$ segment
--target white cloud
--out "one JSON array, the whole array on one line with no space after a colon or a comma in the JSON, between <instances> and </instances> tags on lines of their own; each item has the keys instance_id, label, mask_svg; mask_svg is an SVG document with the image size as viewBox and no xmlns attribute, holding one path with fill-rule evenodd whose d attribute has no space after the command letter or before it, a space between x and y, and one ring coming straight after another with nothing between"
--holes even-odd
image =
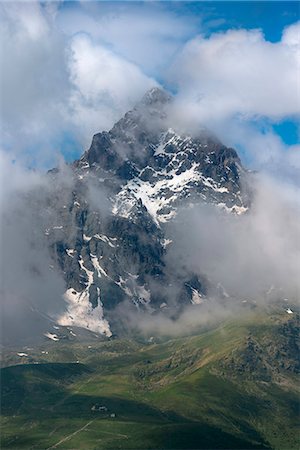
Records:
<instances>
[{"instance_id":1,"label":"white cloud","mask_svg":"<svg viewBox=\"0 0 300 450\"><path fill-rule=\"evenodd\" d=\"M53 317L64 310L64 303L62 297L65 287L64 280L55 268L51 269L52 260L45 239L43 226L45 215L45 210L37 206L45 201L46 195L55 189L49 178L35 172L25 169L17 163L13 164L7 155L0 151L0 171L1 175L0 198L1 219L0 224L0 266L1 280L0 287L1 299L0 303L1 323L0 341L10 343L28 336L41 335L45 330L45 315L49 314ZM39 311L40 315L33 311ZM55 212L51 212L53 217Z\"/></svg>"},{"instance_id":2,"label":"white cloud","mask_svg":"<svg viewBox=\"0 0 300 450\"><path fill-rule=\"evenodd\" d=\"M294 169L296 173L300 167L300 145L289 145L284 144L280 137L275 133L270 130L267 132L262 133L250 125L244 124L233 124L227 129L228 143L233 146L237 146L237 142L242 147L249 158L255 161L255 166L257 169L264 170L268 168L270 172L275 170L285 176L285 171Z\"/></svg>"},{"instance_id":3,"label":"white cloud","mask_svg":"<svg viewBox=\"0 0 300 450\"><path fill-rule=\"evenodd\" d=\"M92 2L84 2L65 7L58 2L2 2L0 6L1 31L1 106L2 132L1 147L14 152L19 158L25 155L29 165L34 159L38 166L50 166L54 164L64 134L70 134L83 148L88 146L93 133L109 128L156 82L150 74L155 73L160 80L164 78L166 66L175 61L168 73L170 81L178 84L177 115L180 123L198 125L203 122L214 131L225 131L220 137L233 145L239 144L238 138L251 134L247 125L247 132L238 131L253 117L267 116L274 120L297 113L299 98L297 80L297 55L299 51L299 23L285 29L280 43L267 42L260 31L235 30L215 34L207 39L199 36L183 44L196 31L196 19L192 17L178 17L176 9L169 10L164 5L150 4L111 4ZM261 150L266 162L271 152ZM228 130L235 127L236 134L228 137ZM294 150L292 161L298 158Z\"/></svg>"},{"instance_id":4,"label":"white cloud","mask_svg":"<svg viewBox=\"0 0 300 450\"><path fill-rule=\"evenodd\" d=\"M180 127L189 128L192 132L199 129L199 125L203 125L215 133L223 143L243 151L245 164L249 164L257 169L272 172L295 181L299 175L299 146L286 146L270 125L291 118L295 120L299 117L300 91L299 86L300 21L286 28L283 32L281 41L276 43L267 42L260 30L230 30L226 32L216 33L207 38L199 36L188 42L169 71L169 79L177 85L178 93L172 115L171 121Z\"/></svg>"},{"instance_id":5,"label":"white cloud","mask_svg":"<svg viewBox=\"0 0 300 450\"><path fill-rule=\"evenodd\" d=\"M1 3L0 8L1 27L0 31L1 47L1 93L2 147L12 149L17 152L37 146L44 150L48 143L61 129L64 111L64 97L68 91L68 75L65 60L64 45L64 38L55 27L53 20L53 8L51 13L36 2L24 3Z\"/></svg>"},{"instance_id":6,"label":"white cloud","mask_svg":"<svg viewBox=\"0 0 300 450\"><path fill-rule=\"evenodd\" d=\"M246 119L258 116L266 116L276 120L286 116L291 116L299 113L299 64L300 22L285 29L280 42L276 43L267 42L260 30L230 30L224 33L216 33L207 39L199 36L189 42L170 70L170 80L177 84L179 91L178 99L179 107L188 100L190 104L188 120L192 120L196 116L198 121L211 122L241 114Z\"/></svg>"},{"instance_id":7,"label":"white cloud","mask_svg":"<svg viewBox=\"0 0 300 450\"><path fill-rule=\"evenodd\" d=\"M68 34L61 28L60 10L56 4L33 2L6 2L0 5L1 28L0 32L1 46L1 110L2 130L1 147L11 151L28 164L48 167L56 163L58 151L58 142L62 141L64 133L70 133L84 148L88 145L94 133L111 127L144 93L148 88L157 83L144 74L138 66L100 44L88 34L77 34L81 26L75 30L75 36Z\"/></svg>"},{"instance_id":8,"label":"white cloud","mask_svg":"<svg viewBox=\"0 0 300 450\"><path fill-rule=\"evenodd\" d=\"M116 55L102 46L94 44L88 36L80 34L74 37L71 44L71 55L69 64L70 74L70 78L73 88L71 93L70 102L72 113L72 118L76 124L84 128L84 135L90 139L92 134L100 130L107 129L127 111L129 106L135 104L148 89L157 84L154 80L144 75L140 69L135 65Z\"/></svg>"},{"instance_id":9,"label":"white cloud","mask_svg":"<svg viewBox=\"0 0 300 450\"><path fill-rule=\"evenodd\" d=\"M220 282L230 294L234 294L238 299L251 298L262 302L267 291L272 285L283 292L285 296L290 296L290 300L299 301L298 295L300 287L299 274L300 246L300 212L299 187L293 186L276 178L264 176L260 174L252 178L251 186L253 190L252 206L250 212L239 217L218 212L213 208L208 206L196 207L184 210L178 217L178 222L168 225L174 228L170 235L173 240L168 257L173 264L181 264L185 269L204 274L216 284Z\"/></svg>"},{"instance_id":10,"label":"white cloud","mask_svg":"<svg viewBox=\"0 0 300 450\"><path fill-rule=\"evenodd\" d=\"M139 66L148 74L152 74L169 65L175 53L182 47L184 42L196 33L197 25L199 30L200 17L178 15L175 11L171 11L162 4L156 2L102 3L100 8L96 2L81 3L82 8L67 9L61 14L60 25L65 32L70 35L80 32L89 33L97 43L106 45L117 54Z\"/></svg>"}]
</instances>

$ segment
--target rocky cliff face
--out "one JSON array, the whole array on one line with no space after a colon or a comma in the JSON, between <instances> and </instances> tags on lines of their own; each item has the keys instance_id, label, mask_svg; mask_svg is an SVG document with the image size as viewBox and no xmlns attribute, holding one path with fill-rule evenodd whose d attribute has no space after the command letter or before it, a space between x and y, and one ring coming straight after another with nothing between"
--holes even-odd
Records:
<instances>
[{"instance_id":1,"label":"rocky cliff face","mask_svg":"<svg viewBox=\"0 0 300 450\"><path fill-rule=\"evenodd\" d=\"M166 232L168 223L175 219L179 208L204 202L213 204L229 213L242 214L247 211L249 202L243 187L246 174L235 150L225 146L205 130L201 130L197 136L179 134L169 126L168 111L172 103L171 97L155 87L108 132L101 132L94 136L90 148L70 168L69 181L61 184L61 174L55 169L48 174L56 190L47 198L48 215L44 214L45 235L54 261L63 274L66 285L65 299L66 309L57 322L61 325L83 327L110 337L115 327L113 312L116 306L125 301L139 308L146 308L153 311L170 307L170 291L177 304L191 303L196 304L204 302L209 286L204 274L171 274L164 257L172 244ZM172 293L174 279L181 287Z\"/></svg>"}]
</instances>

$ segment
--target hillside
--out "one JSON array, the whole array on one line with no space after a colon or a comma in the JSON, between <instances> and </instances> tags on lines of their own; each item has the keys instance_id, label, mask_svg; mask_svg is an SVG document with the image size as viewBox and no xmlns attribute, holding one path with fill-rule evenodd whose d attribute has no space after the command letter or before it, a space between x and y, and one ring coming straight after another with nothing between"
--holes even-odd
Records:
<instances>
[{"instance_id":1,"label":"hillside","mask_svg":"<svg viewBox=\"0 0 300 450\"><path fill-rule=\"evenodd\" d=\"M18 356L14 348L4 354L1 373L2 401L2 448L69 448L110 449L123 448L148 449L152 448L203 449L298 449L297 421L299 412L297 376L299 372L299 316L286 314L279 309L274 311L258 310L245 313L238 321L232 320L192 336L178 339L162 339L158 342L146 342L139 339L112 339L103 341L92 338L79 342L45 342L41 347L21 349L29 356ZM18 359L22 364L14 365ZM97 411L102 406L104 411Z\"/></svg>"}]
</instances>

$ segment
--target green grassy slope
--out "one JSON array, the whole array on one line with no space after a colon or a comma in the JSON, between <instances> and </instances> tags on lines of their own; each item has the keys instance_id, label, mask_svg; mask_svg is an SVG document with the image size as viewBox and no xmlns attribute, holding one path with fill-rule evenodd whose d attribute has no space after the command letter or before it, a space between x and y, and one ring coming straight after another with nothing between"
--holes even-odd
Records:
<instances>
[{"instance_id":1,"label":"green grassy slope","mask_svg":"<svg viewBox=\"0 0 300 450\"><path fill-rule=\"evenodd\" d=\"M223 324L217 328L194 336L170 340L152 345L129 340L94 341L90 343L54 343L48 346L48 354L41 353L41 349L31 349L30 363L5 367L1 370L2 403L1 434L1 448L140 449L264 449L299 449L297 423L299 418L298 375L298 319L284 314L249 313L241 319ZM96 412L91 410L93 405L104 405L108 411ZM3 360L11 364L14 358L10 354Z\"/></svg>"}]
</instances>

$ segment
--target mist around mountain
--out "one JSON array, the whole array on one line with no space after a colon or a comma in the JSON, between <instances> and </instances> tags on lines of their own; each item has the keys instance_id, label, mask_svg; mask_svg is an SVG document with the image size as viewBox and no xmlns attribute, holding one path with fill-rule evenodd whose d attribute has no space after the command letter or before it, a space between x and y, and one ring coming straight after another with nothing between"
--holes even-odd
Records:
<instances>
[{"instance_id":1,"label":"mist around mountain","mask_svg":"<svg viewBox=\"0 0 300 450\"><path fill-rule=\"evenodd\" d=\"M94 136L90 147L79 160L67 165L63 163L46 174L23 169L2 159L5 190L0 201L3 214L2 247L2 341L8 343L25 338L40 337L53 332L53 327L81 327L108 337L136 331L148 334L184 335L204 324L237 315L243 308L281 302L286 310L297 303L299 290L298 264L299 260L299 205L296 189L280 180L245 169L236 151L223 145L209 129L187 130L174 117L174 100L170 94L158 88L153 88L107 132L100 132Z\"/></svg>"},{"instance_id":2,"label":"mist around mountain","mask_svg":"<svg viewBox=\"0 0 300 450\"><path fill-rule=\"evenodd\" d=\"M1 390L2 428L1 445L5 448L54 448L113 449L117 448L216 449L258 449L293 450L298 448L299 386L299 307L300 213L298 191L293 185L245 168L236 150L226 146L207 128L187 129L180 123L173 96L155 86L109 130L94 134L90 147L72 164L62 163L45 173L22 168L5 157L1 159L4 189L1 193L2 228L1 257Z\"/></svg>"},{"instance_id":3,"label":"mist around mountain","mask_svg":"<svg viewBox=\"0 0 300 450\"><path fill-rule=\"evenodd\" d=\"M300 161L299 130L299 5L295 2L156 2L45 1L0 2L0 339L0 447L4 449L161 450L233 450L299 450L299 365Z\"/></svg>"}]
</instances>

